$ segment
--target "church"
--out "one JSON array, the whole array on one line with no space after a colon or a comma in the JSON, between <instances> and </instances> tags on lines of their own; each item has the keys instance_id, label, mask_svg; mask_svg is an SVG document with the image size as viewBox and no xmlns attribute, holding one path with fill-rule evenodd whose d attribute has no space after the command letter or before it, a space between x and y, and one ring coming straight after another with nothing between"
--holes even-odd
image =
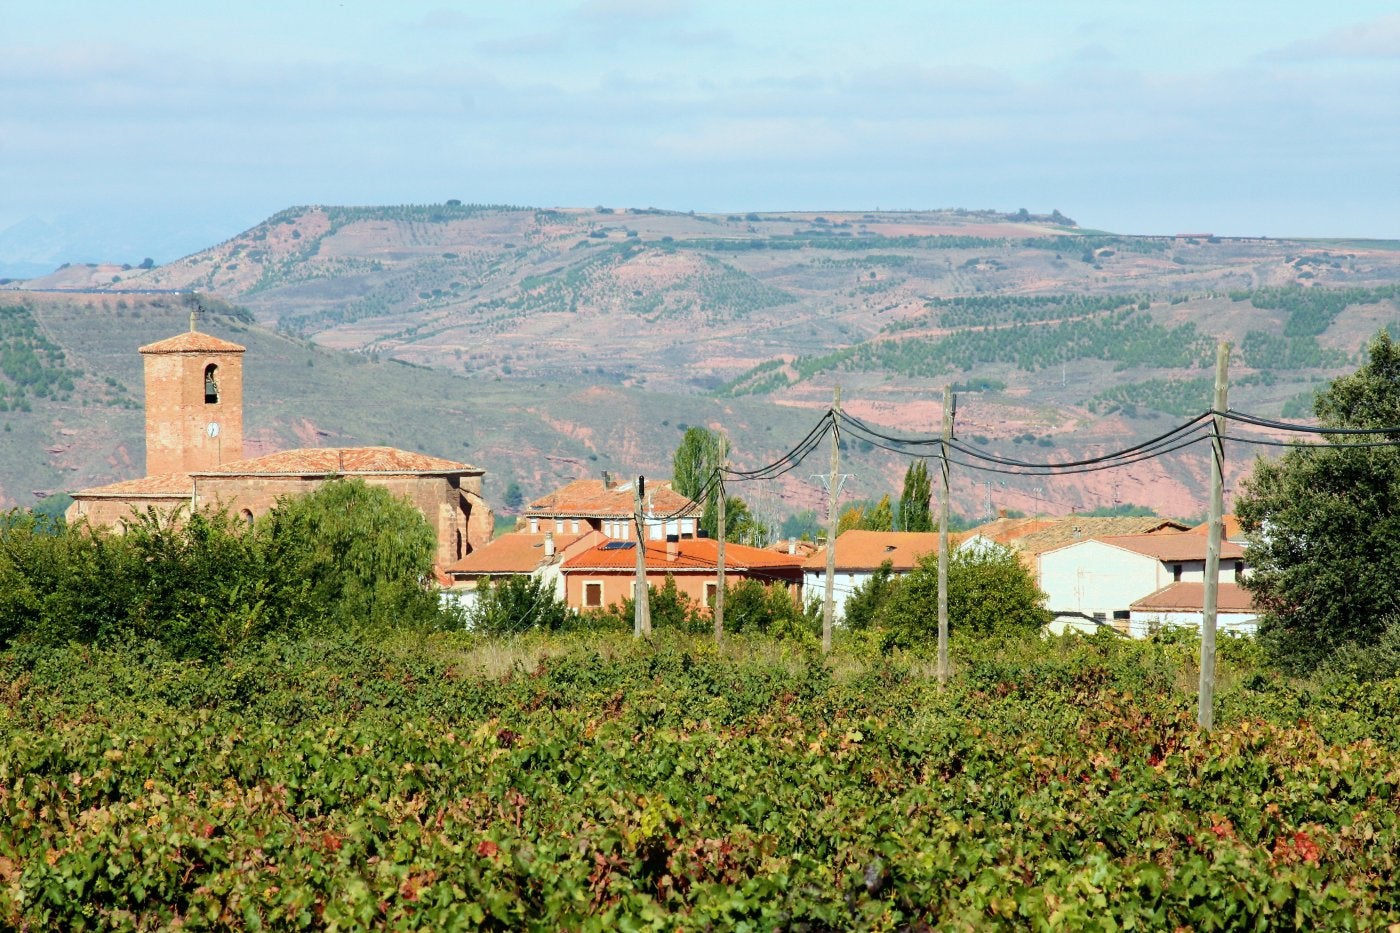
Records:
<instances>
[{"instance_id":1,"label":"church","mask_svg":"<svg viewBox=\"0 0 1400 933\"><path fill-rule=\"evenodd\" d=\"M389 447L304 448L245 459L243 449L243 347L196 330L193 313L189 331L139 348L144 362L146 477L78 491L66 514L67 522L119 528L129 518L150 508L166 514L179 509L223 508L249 523L272 508L280 497L306 494L332 478L355 477L405 498L421 511L438 536L436 564L442 568L490 541L495 519L481 495L484 471L471 465Z\"/></svg>"}]
</instances>

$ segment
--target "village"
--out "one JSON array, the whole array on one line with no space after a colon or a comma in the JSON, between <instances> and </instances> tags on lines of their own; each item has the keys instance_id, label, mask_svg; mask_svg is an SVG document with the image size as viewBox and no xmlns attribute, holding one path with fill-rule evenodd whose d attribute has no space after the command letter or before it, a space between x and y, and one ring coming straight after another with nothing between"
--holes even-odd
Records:
<instances>
[{"instance_id":1,"label":"village","mask_svg":"<svg viewBox=\"0 0 1400 933\"><path fill-rule=\"evenodd\" d=\"M444 602L469 610L482 588L515 577L536 577L574 611L599 610L632 597L640 569L649 585L660 589L668 580L697 606L712 606L722 575L728 586L751 580L784 590L799 607L825 598L829 564L834 618L840 624L847 599L882 569L902 576L940 547L937 533L850 529L836 536L832 562L824 538L814 542L792 538L764 548L726 541L722 559L718 541L699 526L704 504L677 493L667 481L649 481L639 496L635 480L604 472L597 478L579 478L527 504L513 531L494 537L494 515L482 495L482 468L391 447L307 448L243 458L243 347L199 331L192 313L189 331L140 348L145 370L146 476L75 492L66 518L118 529L137 512L222 507L249 524L286 496L305 494L335 477L355 477L406 498L425 518L438 538L433 578ZM971 552L1002 547L1015 553L1045 595L1052 633L1108 629L1139 638L1168 627L1202 627L1207 543L1206 528L1158 517L1010 516L1004 515L951 537L950 546ZM1253 634L1257 617L1249 594L1240 583L1247 566L1238 524L1227 516L1220 557L1217 625L1225 632Z\"/></svg>"}]
</instances>

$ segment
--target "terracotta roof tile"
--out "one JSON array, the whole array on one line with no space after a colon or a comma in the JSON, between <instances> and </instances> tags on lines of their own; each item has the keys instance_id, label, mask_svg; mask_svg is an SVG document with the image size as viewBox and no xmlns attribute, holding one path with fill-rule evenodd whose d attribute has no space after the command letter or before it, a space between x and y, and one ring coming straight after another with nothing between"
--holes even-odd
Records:
<instances>
[{"instance_id":1,"label":"terracotta roof tile","mask_svg":"<svg viewBox=\"0 0 1400 933\"><path fill-rule=\"evenodd\" d=\"M81 490L73 494L75 498L118 498L141 497L164 498L189 498L192 494L194 485L189 474L160 474L136 479L126 480L102 486Z\"/></svg>"},{"instance_id":2,"label":"terracotta roof tile","mask_svg":"<svg viewBox=\"0 0 1400 933\"><path fill-rule=\"evenodd\" d=\"M1103 543L1164 561L1206 560L1207 540L1206 536L1183 532L1169 534L1149 534L1102 536L1095 539ZM1244 557L1244 551L1241 545L1228 541L1222 541L1220 559L1240 559Z\"/></svg>"},{"instance_id":3,"label":"terracotta roof tile","mask_svg":"<svg viewBox=\"0 0 1400 933\"><path fill-rule=\"evenodd\" d=\"M532 502L525 510L524 515L541 517L570 516L608 518L629 517L633 516L634 500L633 484L629 482L605 488L602 479L580 479L572 482ZM667 481L649 481L645 486L651 514L672 514L688 507L694 507L698 515L699 505L673 490Z\"/></svg>"},{"instance_id":4,"label":"terracotta roof tile","mask_svg":"<svg viewBox=\"0 0 1400 933\"><path fill-rule=\"evenodd\" d=\"M445 568L446 573L457 575L469 575L519 573L529 573L538 568L544 561L544 533L513 532L502 535ZM557 552L561 552L584 535L554 534Z\"/></svg>"},{"instance_id":5,"label":"terracotta roof tile","mask_svg":"<svg viewBox=\"0 0 1400 933\"><path fill-rule=\"evenodd\" d=\"M1242 540L1244 535L1238 518L1232 514L1223 515L1223 523L1224 539L1233 541ZM1189 533L1205 536L1209 534L1209 522L1204 522L1189 529Z\"/></svg>"},{"instance_id":6,"label":"terracotta roof tile","mask_svg":"<svg viewBox=\"0 0 1400 933\"><path fill-rule=\"evenodd\" d=\"M1129 609L1141 611L1203 611L1204 593L1204 582L1176 582L1132 604ZM1252 612L1256 611L1250 592L1238 584L1223 582L1218 585L1217 605L1218 611L1237 612Z\"/></svg>"},{"instance_id":7,"label":"terracotta roof tile","mask_svg":"<svg viewBox=\"0 0 1400 933\"><path fill-rule=\"evenodd\" d=\"M1027 523L1022 529L1006 526L992 528L992 534L983 533L984 526L970 530L968 538L981 534L1026 556L1031 556L1083 540L1111 535L1149 534L1154 533L1171 534L1186 530L1186 526L1175 521L1158 517L1105 517L1072 515L1056 518L1041 518L1022 520Z\"/></svg>"},{"instance_id":8,"label":"terracotta roof tile","mask_svg":"<svg viewBox=\"0 0 1400 933\"><path fill-rule=\"evenodd\" d=\"M479 469L466 464L390 447L354 447L350 448L305 448L278 452L260 457L225 463L213 470L196 473L195 476L216 476L262 474L306 475L407 474L481 473Z\"/></svg>"},{"instance_id":9,"label":"terracotta roof tile","mask_svg":"<svg viewBox=\"0 0 1400 933\"><path fill-rule=\"evenodd\" d=\"M711 570L717 566L717 542L709 537L676 541L677 556L674 561L667 559L667 542L646 541L645 558L648 571ZM584 551L564 561L562 568L565 573L598 570L628 570L636 567L635 542L609 542ZM803 558L743 545L727 543L725 554L726 569L738 572L755 569L799 571ZM609 547L609 544L629 544L633 547Z\"/></svg>"},{"instance_id":10,"label":"terracotta roof tile","mask_svg":"<svg viewBox=\"0 0 1400 933\"><path fill-rule=\"evenodd\" d=\"M925 533L909 532L882 532L863 530L848 530L838 536L836 543L836 567L838 571L876 570L887 560L891 562L895 571L903 572L913 569L919 556L938 551L938 536L936 532ZM806 559L803 565L806 570L825 572L827 560L826 550L822 547Z\"/></svg>"},{"instance_id":11,"label":"terracotta roof tile","mask_svg":"<svg viewBox=\"0 0 1400 933\"><path fill-rule=\"evenodd\" d=\"M245 352L245 347L196 331L190 331L141 347L138 351L143 354L178 353L183 352L213 352L240 353Z\"/></svg>"}]
</instances>

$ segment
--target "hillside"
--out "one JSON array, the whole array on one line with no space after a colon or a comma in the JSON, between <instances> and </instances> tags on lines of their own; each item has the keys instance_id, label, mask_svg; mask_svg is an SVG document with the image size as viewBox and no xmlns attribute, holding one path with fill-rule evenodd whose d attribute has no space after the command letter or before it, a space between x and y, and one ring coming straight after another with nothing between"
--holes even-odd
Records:
<instances>
[{"instance_id":1,"label":"hillside","mask_svg":"<svg viewBox=\"0 0 1400 933\"><path fill-rule=\"evenodd\" d=\"M129 294L137 289L197 289L247 311L209 329L249 345L248 432L260 449L306 443L393 443L485 466L495 499L512 479L529 495L556 481L600 469L664 471L684 424L723 426L735 436L736 457L756 466L793 445L828 404L837 381L852 413L897 431L932 431L942 384L962 384L959 435L1022 458L1066 457L1091 445L1121 446L1207 407L1213 342L1233 341L1232 405L1267 414L1304 415L1311 388L1353 364L1358 348L1377 327L1399 323L1400 243L1120 236L1078 229L1065 217L968 212L699 215L638 209L545 210L450 203L386 208L296 207L202 253L153 269L74 265L23 285L32 291L0 304L23 304L89 386L69 398L30 399L31 411L6 413L14 440L0 462L0 500L27 505L35 494L140 472L140 418L139 344L183 327L183 311L173 296ZM1125 471L1054 480L955 475L963 515L998 507L1056 511L1132 502L1187 516L1202 511L1204 452L1191 451ZM879 451L851 449L852 495L878 495L894 486L905 465ZM819 503L815 463L760 491L774 516ZM1232 475L1248 467L1251 451L1232 453Z\"/></svg>"}]
</instances>

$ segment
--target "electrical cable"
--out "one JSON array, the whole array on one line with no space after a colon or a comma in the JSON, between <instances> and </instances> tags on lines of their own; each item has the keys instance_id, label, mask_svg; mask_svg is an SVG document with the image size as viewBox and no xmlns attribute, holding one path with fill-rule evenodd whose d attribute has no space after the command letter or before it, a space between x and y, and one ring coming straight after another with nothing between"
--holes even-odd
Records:
<instances>
[{"instance_id":1,"label":"electrical cable","mask_svg":"<svg viewBox=\"0 0 1400 933\"><path fill-rule=\"evenodd\" d=\"M1391 434L1400 435L1400 426L1376 428L1330 428L1268 419L1230 409L1222 413L1212 412L1212 414L1220 414L1227 419L1269 429L1297 433L1328 435L1382 435Z\"/></svg>"}]
</instances>

